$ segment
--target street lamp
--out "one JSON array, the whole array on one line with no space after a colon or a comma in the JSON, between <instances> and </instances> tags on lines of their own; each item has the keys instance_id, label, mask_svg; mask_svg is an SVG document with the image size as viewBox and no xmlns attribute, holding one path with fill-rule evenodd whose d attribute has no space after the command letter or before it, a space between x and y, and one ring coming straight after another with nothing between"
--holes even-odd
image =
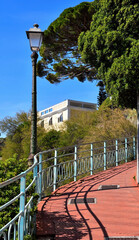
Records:
<instances>
[{"instance_id":1,"label":"street lamp","mask_svg":"<svg viewBox=\"0 0 139 240\"><path fill-rule=\"evenodd\" d=\"M39 25L37 24L33 24L34 28L30 28L29 31L26 31L27 37L29 39L31 51L34 52L31 54L32 64L32 102L31 121L31 138L30 153L29 160L33 159L34 155L36 154L37 148L37 103L36 80L36 65L38 56L37 52L39 51L42 41L43 37L43 33L39 27L38 29Z\"/></svg>"},{"instance_id":2,"label":"street lamp","mask_svg":"<svg viewBox=\"0 0 139 240\"><path fill-rule=\"evenodd\" d=\"M137 90L137 183L139 186L139 93Z\"/></svg>"}]
</instances>

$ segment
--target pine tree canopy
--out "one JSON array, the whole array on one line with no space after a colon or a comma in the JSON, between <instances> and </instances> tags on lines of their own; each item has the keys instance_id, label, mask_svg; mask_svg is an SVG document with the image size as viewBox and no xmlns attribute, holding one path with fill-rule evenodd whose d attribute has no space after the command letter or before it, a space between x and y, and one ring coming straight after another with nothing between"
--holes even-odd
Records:
<instances>
[{"instance_id":1,"label":"pine tree canopy","mask_svg":"<svg viewBox=\"0 0 139 240\"><path fill-rule=\"evenodd\" d=\"M93 2L84 2L74 7L69 8L64 10L61 14L55 21L51 23L47 30L44 31L44 38L42 46L40 52L42 59L38 62L37 69L37 73L40 77L44 77L52 83L57 83L69 78L72 79L75 77L80 81L83 82L87 79L91 82L96 76L96 69L93 67L90 68L90 64L85 64L81 60L80 55L78 49L78 38L81 32L86 31L90 29L90 24L92 20L92 17L96 10L96 0Z\"/></svg>"},{"instance_id":2,"label":"pine tree canopy","mask_svg":"<svg viewBox=\"0 0 139 240\"><path fill-rule=\"evenodd\" d=\"M57 83L69 78L74 80L75 76L79 81L83 82L87 79L92 82L95 79L101 79L109 96L111 96L115 106L128 107L132 108L136 107L137 91L139 91L139 11L139 0L96 0L92 2L84 2L72 8L65 9L57 19L53 22L50 25L44 33L44 40L40 52L42 59L38 62L37 69L38 75L45 78L52 83Z\"/></svg>"}]
</instances>

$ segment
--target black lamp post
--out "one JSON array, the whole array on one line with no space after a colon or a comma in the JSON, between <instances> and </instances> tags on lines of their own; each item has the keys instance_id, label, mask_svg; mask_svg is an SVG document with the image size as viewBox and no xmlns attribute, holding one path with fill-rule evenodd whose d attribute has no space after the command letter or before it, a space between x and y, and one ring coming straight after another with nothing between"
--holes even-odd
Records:
<instances>
[{"instance_id":1,"label":"black lamp post","mask_svg":"<svg viewBox=\"0 0 139 240\"><path fill-rule=\"evenodd\" d=\"M139 93L137 90L137 183L139 186Z\"/></svg>"},{"instance_id":2,"label":"black lamp post","mask_svg":"<svg viewBox=\"0 0 139 240\"><path fill-rule=\"evenodd\" d=\"M30 153L29 160L32 160L37 150L37 95L36 88L37 90L36 81L36 65L38 56L37 52L39 51L42 41L43 35L43 33L39 27L38 29L39 25L37 24L33 24L34 28L30 28L29 31L26 31L27 37L28 38L30 42L30 46L31 50L33 53L31 54L32 64L32 102L31 121L31 138Z\"/></svg>"}]
</instances>

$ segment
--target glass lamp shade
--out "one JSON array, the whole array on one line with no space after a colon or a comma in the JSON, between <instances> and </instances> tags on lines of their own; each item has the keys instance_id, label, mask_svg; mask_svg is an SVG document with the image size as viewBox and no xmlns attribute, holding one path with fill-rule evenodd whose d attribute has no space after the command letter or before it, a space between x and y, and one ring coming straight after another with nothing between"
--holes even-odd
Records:
<instances>
[{"instance_id":1,"label":"glass lamp shade","mask_svg":"<svg viewBox=\"0 0 139 240\"><path fill-rule=\"evenodd\" d=\"M42 41L43 37L43 33L39 27L38 29L39 25L37 24L32 25L34 26L34 28L30 28L29 31L26 31L27 37L28 38L30 42L30 46L31 50L36 52L39 51Z\"/></svg>"}]
</instances>

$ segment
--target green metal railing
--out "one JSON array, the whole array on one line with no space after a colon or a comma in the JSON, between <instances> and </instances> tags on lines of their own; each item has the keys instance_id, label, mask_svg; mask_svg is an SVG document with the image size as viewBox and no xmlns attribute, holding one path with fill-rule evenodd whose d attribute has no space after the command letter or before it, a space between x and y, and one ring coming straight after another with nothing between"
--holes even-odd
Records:
<instances>
[{"instance_id":1,"label":"green metal railing","mask_svg":"<svg viewBox=\"0 0 139 240\"><path fill-rule=\"evenodd\" d=\"M126 138L108 141L102 142L98 142L76 145L65 148L60 148L42 152L37 155L39 160L40 169L38 173L40 178L41 178L41 182L39 191L41 194L41 196L45 196L47 193L47 189L50 188L50 191L55 191L57 187L64 183L66 183L69 179L75 181L81 176L85 174L92 174L97 171L101 171L114 166L118 166L120 163L129 161L135 159L136 155L136 146L135 137L130 137Z\"/></svg>"},{"instance_id":2,"label":"green metal railing","mask_svg":"<svg viewBox=\"0 0 139 240\"><path fill-rule=\"evenodd\" d=\"M35 185L35 191L38 193L40 201L43 196L44 196L49 192L55 191L57 187L69 181L76 181L80 177L87 174L93 174L97 171L105 170L111 167L118 166L119 164L133 160L136 158L136 141L135 137L129 137L125 138L108 141L89 143L77 145L72 146L63 148L59 148L41 152L37 154L34 158L34 164L28 169L24 172L13 178L7 181L0 184L0 190L9 185L14 183L15 185L20 179L20 193L8 202L2 206L0 206L0 211L4 210L18 199L19 199L19 212L13 219L0 229L0 239L8 240L12 239L17 240L15 239L23 240L25 235L29 234L31 235L35 226L34 223L34 219L30 214L33 202L33 193L28 199L26 194L33 185ZM28 173L33 171L33 176L30 184L26 187L26 177Z\"/></svg>"},{"instance_id":3,"label":"green metal railing","mask_svg":"<svg viewBox=\"0 0 139 240\"><path fill-rule=\"evenodd\" d=\"M14 203L15 203L15 201L19 200L19 213L13 217L13 219L0 229L0 239L8 240L12 239L14 240L18 239L22 240L24 239L24 235L30 234L30 236L33 232L35 227L34 220L34 218L30 213L32 209L33 205L33 195L29 196L28 201L27 200L27 193L29 190L33 185L37 186L37 167L38 163L36 158L34 158L34 164L28 169L17 176L8 180L4 182L0 183L0 191L4 191L7 186L11 184L19 184L19 180L20 182L20 193L8 202L0 207L0 211L2 211ZM29 185L27 187L26 184L26 178L28 174L33 171L33 175Z\"/></svg>"}]
</instances>

